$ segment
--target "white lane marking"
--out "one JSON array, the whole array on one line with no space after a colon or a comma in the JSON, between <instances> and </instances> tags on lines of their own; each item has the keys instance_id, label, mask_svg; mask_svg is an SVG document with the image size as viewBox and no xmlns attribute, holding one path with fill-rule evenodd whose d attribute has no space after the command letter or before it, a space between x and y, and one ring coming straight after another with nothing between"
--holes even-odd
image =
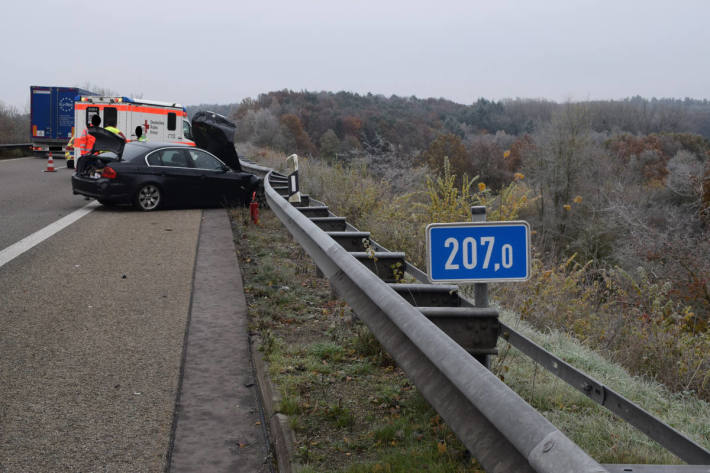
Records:
<instances>
[{"instance_id":1,"label":"white lane marking","mask_svg":"<svg viewBox=\"0 0 710 473\"><path fill-rule=\"evenodd\" d=\"M42 242L86 215L101 205L96 200L81 208L65 216L45 227L0 251L0 268L20 255Z\"/></svg>"},{"instance_id":2,"label":"white lane marking","mask_svg":"<svg viewBox=\"0 0 710 473\"><path fill-rule=\"evenodd\" d=\"M0 159L0 163L5 162L13 161L17 160L28 159L34 159L34 157L19 157L21 158L16 158Z\"/></svg>"}]
</instances>

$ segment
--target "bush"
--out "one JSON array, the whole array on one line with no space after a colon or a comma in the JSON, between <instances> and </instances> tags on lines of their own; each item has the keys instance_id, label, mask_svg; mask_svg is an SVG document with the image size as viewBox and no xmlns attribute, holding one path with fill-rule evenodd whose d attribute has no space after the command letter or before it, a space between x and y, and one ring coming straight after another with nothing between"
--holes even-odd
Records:
<instances>
[{"instance_id":1,"label":"bush","mask_svg":"<svg viewBox=\"0 0 710 473\"><path fill-rule=\"evenodd\" d=\"M630 271L617 267L605 267L588 256L608 254L613 241L605 233L597 231L598 222L586 222L570 245L584 249L582 264L576 254L559 264L544 263L542 254L534 255L530 280L521 284L492 286L491 298L543 330L554 328L570 334L592 347L609 354L633 373L654 379L677 391L693 391L704 399L710 399L710 334L706 307L709 300L703 297L708 288L702 268L687 265L686 270L697 276L697 294L683 292L642 269ZM425 255L424 228L430 222L470 221L470 205L486 205L489 220L516 220L536 198L519 173L510 184L495 193L476 178L462 177L459 182L445 159L442 175L426 178L424 184L403 195L393 195L388 182L379 181L370 176L365 167L325 164L316 160L304 161L303 186L330 206L334 213L346 216L355 227L370 231L377 242L392 250L405 251L410 262L423 268ZM362 338L357 345L359 351L367 351L368 344ZM573 200L571 205L582 207L582 197ZM586 220L580 210L579 220ZM674 261L682 263L682 259L675 256Z\"/></svg>"},{"instance_id":2,"label":"bush","mask_svg":"<svg viewBox=\"0 0 710 473\"><path fill-rule=\"evenodd\" d=\"M606 352L632 372L659 381L676 392L693 391L703 399L710 399L710 335L705 326L699 323L691 307L675 301L672 297L670 284L655 282L641 267L633 274L617 268L604 271L593 268L591 264L580 265L571 258L563 264L546 268L538 258L534 260L531 280L523 284L496 286L491 296L504 307L515 311L539 329L546 330L553 328L563 330L589 345Z\"/></svg>"}]
</instances>

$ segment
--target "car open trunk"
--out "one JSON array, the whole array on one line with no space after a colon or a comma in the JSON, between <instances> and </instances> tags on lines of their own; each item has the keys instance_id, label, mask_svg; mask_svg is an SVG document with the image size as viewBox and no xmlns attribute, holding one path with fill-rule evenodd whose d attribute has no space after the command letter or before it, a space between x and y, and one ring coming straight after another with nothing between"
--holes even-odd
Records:
<instances>
[{"instance_id":1,"label":"car open trunk","mask_svg":"<svg viewBox=\"0 0 710 473\"><path fill-rule=\"evenodd\" d=\"M216 113L207 111L201 111L196 113L192 120L192 128L194 140L197 146L210 152L216 156L228 166L235 171L242 171L238 155L235 148L234 141L234 137L236 125L225 117Z\"/></svg>"},{"instance_id":2,"label":"car open trunk","mask_svg":"<svg viewBox=\"0 0 710 473\"><path fill-rule=\"evenodd\" d=\"M125 139L103 128L95 127L91 127L88 132L91 136L95 138L95 141L90 154L95 154L101 152L113 152L120 160L126 143Z\"/></svg>"},{"instance_id":3,"label":"car open trunk","mask_svg":"<svg viewBox=\"0 0 710 473\"><path fill-rule=\"evenodd\" d=\"M113 161L115 162L117 158L113 157L96 155L85 155L79 159L76 168L76 175L80 177L97 178L101 173L106 165Z\"/></svg>"},{"instance_id":4,"label":"car open trunk","mask_svg":"<svg viewBox=\"0 0 710 473\"><path fill-rule=\"evenodd\" d=\"M90 153L80 157L76 166L76 174L81 177L96 177L97 172L99 175L107 163L113 161L120 160L125 146L125 140L121 137L105 129L95 127L89 129L88 133L95 139L94 144Z\"/></svg>"}]
</instances>

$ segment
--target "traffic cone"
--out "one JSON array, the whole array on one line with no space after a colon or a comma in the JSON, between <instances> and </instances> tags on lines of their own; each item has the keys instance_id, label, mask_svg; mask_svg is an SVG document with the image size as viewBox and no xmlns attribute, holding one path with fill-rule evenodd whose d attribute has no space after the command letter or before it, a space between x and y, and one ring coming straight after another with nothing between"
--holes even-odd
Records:
<instances>
[{"instance_id":1,"label":"traffic cone","mask_svg":"<svg viewBox=\"0 0 710 473\"><path fill-rule=\"evenodd\" d=\"M55 172L53 157L51 152L49 152L47 167L45 171L43 172Z\"/></svg>"}]
</instances>

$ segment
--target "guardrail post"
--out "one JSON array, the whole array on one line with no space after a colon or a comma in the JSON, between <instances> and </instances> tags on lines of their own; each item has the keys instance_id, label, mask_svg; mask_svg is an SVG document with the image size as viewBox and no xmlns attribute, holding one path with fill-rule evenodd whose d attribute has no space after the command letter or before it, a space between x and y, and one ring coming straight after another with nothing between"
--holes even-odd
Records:
<instances>
[{"instance_id":1,"label":"guardrail post","mask_svg":"<svg viewBox=\"0 0 710 473\"><path fill-rule=\"evenodd\" d=\"M475 307L484 308L489 308L488 295L488 283L474 283L474 301ZM472 206L471 209L472 222L486 222L486 206ZM489 369L490 369L490 355L474 355L474 358L478 360L482 365Z\"/></svg>"}]
</instances>

